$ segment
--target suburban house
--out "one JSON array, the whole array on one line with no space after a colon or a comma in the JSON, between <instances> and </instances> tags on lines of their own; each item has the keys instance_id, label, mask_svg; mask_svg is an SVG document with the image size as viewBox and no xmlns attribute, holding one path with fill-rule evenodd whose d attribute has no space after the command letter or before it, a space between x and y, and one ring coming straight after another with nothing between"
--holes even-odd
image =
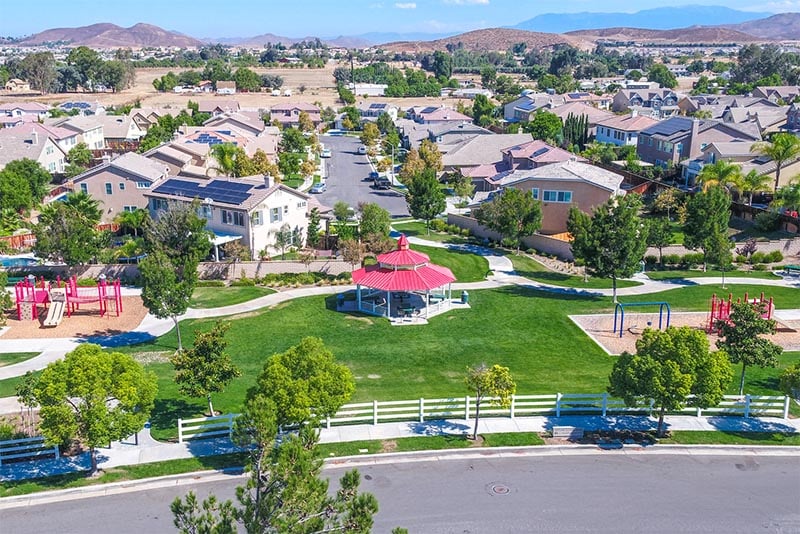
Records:
<instances>
[{"instance_id":1,"label":"suburban house","mask_svg":"<svg viewBox=\"0 0 800 534\"><path fill-rule=\"evenodd\" d=\"M800 94L800 86L795 85L791 86L759 86L753 89L752 94L753 97L757 97L764 98L772 102L777 103L780 101L787 104L793 102Z\"/></svg>"},{"instance_id":2,"label":"suburban house","mask_svg":"<svg viewBox=\"0 0 800 534\"><path fill-rule=\"evenodd\" d=\"M408 109L406 114L409 119L420 124L435 124L450 123L471 122L472 118L447 107L427 106L415 106Z\"/></svg>"},{"instance_id":3,"label":"suburban house","mask_svg":"<svg viewBox=\"0 0 800 534\"><path fill-rule=\"evenodd\" d=\"M4 87L6 91L23 93L32 91L29 82L22 80L18 78L10 78L6 83Z\"/></svg>"},{"instance_id":4,"label":"suburban house","mask_svg":"<svg viewBox=\"0 0 800 534\"><path fill-rule=\"evenodd\" d=\"M129 211L147 207L147 200L144 196L145 192L151 189L153 185L168 177L167 166L130 151L116 158L90 169L73 179L73 190L85 192L101 203L102 213L101 222L111 222L120 212Z\"/></svg>"},{"instance_id":5,"label":"suburban house","mask_svg":"<svg viewBox=\"0 0 800 534\"><path fill-rule=\"evenodd\" d=\"M792 103L789 107L787 111L787 119L785 127L786 130L794 132L800 130L800 105Z\"/></svg>"},{"instance_id":6,"label":"suburban house","mask_svg":"<svg viewBox=\"0 0 800 534\"><path fill-rule=\"evenodd\" d=\"M541 140L534 140L522 144L513 146L502 151L505 168L511 171L519 169L522 170L528 170L555 163L559 163L567 161L586 161L585 159L561 148L555 147L548 144Z\"/></svg>"},{"instance_id":7,"label":"suburban house","mask_svg":"<svg viewBox=\"0 0 800 534\"><path fill-rule=\"evenodd\" d=\"M503 106L505 122L525 122L529 121L531 114L541 109L549 109L564 104L565 100L563 96L549 93L535 93L531 91L524 91L519 97Z\"/></svg>"},{"instance_id":8,"label":"suburban house","mask_svg":"<svg viewBox=\"0 0 800 534\"><path fill-rule=\"evenodd\" d=\"M196 199L200 202L198 214L207 220L206 228L214 233L214 245L218 246L231 241L239 241L256 254L264 250L270 255L281 252L276 246L276 233L284 227L290 229L300 240L291 245L299 248L303 246L307 231L307 213L309 197L305 194L279 183L275 183L270 176L255 176L242 178L195 179L191 178L169 178L145 193L151 215L154 219L173 202L190 203Z\"/></svg>"},{"instance_id":9,"label":"suburban house","mask_svg":"<svg viewBox=\"0 0 800 534\"><path fill-rule=\"evenodd\" d=\"M606 94L602 95L598 95L588 92L573 92L562 95L564 99L564 104L577 103L583 103L597 108L603 110L609 110L613 101L613 96Z\"/></svg>"},{"instance_id":10,"label":"suburban house","mask_svg":"<svg viewBox=\"0 0 800 534\"><path fill-rule=\"evenodd\" d=\"M625 112L637 109L640 115L649 115L657 119L669 117L678 113L679 109L677 105L680 97L677 93L670 89L621 89L615 94L612 105L612 111L616 113Z\"/></svg>"},{"instance_id":11,"label":"suburban house","mask_svg":"<svg viewBox=\"0 0 800 534\"><path fill-rule=\"evenodd\" d=\"M198 113L207 113L212 115L216 115L224 113L236 112L240 110L240 106L237 100L213 100L200 100L198 103Z\"/></svg>"},{"instance_id":12,"label":"suburban house","mask_svg":"<svg viewBox=\"0 0 800 534\"><path fill-rule=\"evenodd\" d=\"M615 115L597 124L595 135L595 141L604 143L608 143L620 146L636 146L639 132L656 124L658 121L650 117L638 115L635 111L630 114L622 116Z\"/></svg>"},{"instance_id":13,"label":"suburban house","mask_svg":"<svg viewBox=\"0 0 800 534\"><path fill-rule=\"evenodd\" d=\"M106 107L96 101L95 102L77 101L69 101L63 103L58 106L64 112L72 114L85 115L102 115L106 113Z\"/></svg>"},{"instance_id":14,"label":"suburban house","mask_svg":"<svg viewBox=\"0 0 800 534\"><path fill-rule=\"evenodd\" d=\"M697 176L705 165L713 164L719 161L727 161L741 165L743 175L755 170L758 175L767 176L771 179L770 183L774 183L776 168L775 162L770 158L754 152L752 148L755 143L751 141L735 141L731 142L713 142L707 145L699 156L684 165L683 175L686 185L695 185ZM783 164L781 171L781 185L786 185L792 178L800 173L800 158L796 158L792 161L788 161Z\"/></svg>"},{"instance_id":15,"label":"suburban house","mask_svg":"<svg viewBox=\"0 0 800 534\"><path fill-rule=\"evenodd\" d=\"M12 128L12 130L21 136L31 136L35 131L40 139L49 138L54 142L66 153L78 144L78 133L72 130L56 126L43 124L36 122L25 122Z\"/></svg>"},{"instance_id":16,"label":"suburban house","mask_svg":"<svg viewBox=\"0 0 800 534\"><path fill-rule=\"evenodd\" d=\"M388 86L387 84L381 84L359 83L355 84L351 83L347 86L356 96L379 97L383 97Z\"/></svg>"},{"instance_id":17,"label":"suburban house","mask_svg":"<svg viewBox=\"0 0 800 534\"><path fill-rule=\"evenodd\" d=\"M203 127L221 130L229 129L237 135L259 136L265 132L267 126L258 114L254 112L240 112L223 113L212 117L203 123Z\"/></svg>"},{"instance_id":18,"label":"suburban house","mask_svg":"<svg viewBox=\"0 0 800 534\"><path fill-rule=\"evenodd\" d=\"M398 107L392 104L379 102L361 102L356 107L363 122L369 121L371 122L376 121L378 117L384 113L388 114L393 121L397 120L398 116Z\"/></svg>"},{"instance_id":19,"label":"suburban house","mask_svg":"<svg viewBox=\"0 0 800 534\"><path fill-rule=\"evenodd\" d=\"M102 124L96 120L96 116L76 116L72 117L55 119L48 123L78 132L78 142L84 142L90 150L97 150L105 148L105 138Z\"/></svg>"},{"instance_id":20,"label":"suburban house","mask_svg":"<svg viewBox=\"0 0 800 534\"><path fill-rule=\"evenodd\" d=\"M488 89L473 87L469 87L467 88L461 88L453 90L449 89L443 89L443 92L448 91L449 96L455 98L474 99L477 95L482 95L488 98L493 98L493 92Z\"/></svg>"},{"instance_id":21,"label":"suburban house","mask_svg":"<svg viewBox=\"0 0 800 534\"><path fill-rule=\"evenodd\" d=\"M47 105L36 102L20 102L18 103L6 103L0 104L0 116L19 117L29 115L34 117L39 120L43 120L48 117L50 108Z\"/></svg>"},{"instance_id":22,"label":"suburban house","mask_svg":"<svg viewBox=\"0 0 800 534\"><path fill-rule=\"evenodd\" d=\"M305 112L309 117L315 128L322 122L320 109L316 105L305 103L286 103L284 104L276 104L270 108L270 121L277 121L281 127L297 127L299 124L299 117L301 112Z\"/></svg>"},{"instance_id":23,"label":"suburban house","mask_svg":"<svg viewBox=\"0 0 800 534\"><path fill-rule=\"evenodd\" d=\"M723 111L722 120L727 123L736 124L738 128L743 129L749 128L762 136L772 133L781 131L786 126L788 107L784 106L776 107L755 105L746 108L730 107Z\"/></svg>"},{"instance_id":24,"label":"suburban house","mask_svg":"<svg viewBox=\"0 0 800 534\"><path fill-rule=\"evenodd\" d=\"M587 213L591 213L594 208L615 196L625 194L622 188L623 176L587 163L575 161L564 161L527 170L516 170L505 175L498 185L503 188L510 187L531 193L534 198L542 201L542 225L539 232L546 235L559 234L567 231L567 223L570 207L576 207Z\"/></svg>"},{"instance_id":25,"label":"suburban house","mask_svg":"<svg viewBox=\"0 0 800 534\"><path fill-rule=\"evenodd\" d=\"M489 189L485 179L492 177L505 170L504 163L504 149L526 143L532 140L531 134L499 134L497 135L476 135L452 147L442 158L444 172L459 172L463 175L469 177L478 190L484 190Z\"/></svg>"},{"instance_id":26,"label":"suburban house","mask_svg":"<svg viewBox=\"0 0 800 534\"><path fill-rule=\"evenodd\" d=\"M37 116L31 115L22 115L14 116L10 115L0 114L0 128L9 128L20 125L25 123L34 122L38 122Z\"/></svg>"},{"instance_id":27,"label":"suburban house","mask_svg":"<svg viewBox=\"0 0 800 534\"><path fill-rule=\"evenodd\" d=\"M220 95L232 95L236 93L237 89L235 81L223 81L221 80L216 82L216 93Z\"/></svg>"},{"instance_id":28,"label":"suburban house","mask_svg":"<svg viewBox=\"0 0 800 534\"><path fill-rule=\"evenodd\" d=\"M137 126L140 130L147 131L151 127L157 124L160 117L171 114L164 110L153 108L132 108L128 115L130 118Z\"/></svg>"},{"instance_id":29,"label":"suburban house","mask_svg":"<svg viewBox=\"0 0 800 534\"><path fill-rule=\"evenodd\" d=\"M487 129L474 124L470 122L463 122L456 124L449 123L434 125L428 128L428 140L438 145L439 151L443 154L449 152L462 143L479 135L496 135Z\"/></svg>"},{"instance_id":30,"label":"suburban house","mask_svg":"<svg viewBox=\"0 0 800 534\"><path fill-rule=\"evenodd\" d=\"M749 108L752 106L778 108L777 104L765 98L734 95L689 95L680 99L678 103L679 114L691 116L700 113L704 114L705 118L718 119L722 119L724 112L729 108Z\"/></svg>"},{"instance_id":31,"label":"suburban house","mask_svg":"<svg viewBox=\"0 0 800 534\"><path fill-rule=\"evenodd\" d=\"M744 131L735 125L713 120L704 120L681 117L672 117L640 131L637 141L637 152L639 159L647 163L664 167L670 163L677 165L685 160L697 159L704 147L714 142L745 141L757 141L761 140L760 134Z\"/></svg>"},{"instance_id":32,"label":"suburban house","mask_svg":"<svg viewBox=\"0 0 800 534\"><path fill-rule=\"evenodd\" d=\"M0 128L0 171L10 162L25 158L36 161L45 169L52 174L63 173L66 159L66 152L53 140L49 137L40 135L39 131L35 129L29 133L19 132L16 128Z\"/></svg>"},{"instance_id":33,"label":"suburban house","mask_svg":"<svg viewBox=\"0 0 800 534\"><path fill-rule=\"evenodd\" d=\"M123 115L102 115L93 117L94 120L102 125L105 147L116 148L121 147L129 143L137 143L147 133L145 129L140 128L138 124L129 116Z\"/></svg>"},{"instance_id":34,"label":"suburban house","mask_svg":"<svg viewBox=\"0 0 800 534\"><path fill-rule=\"evenodd\" d=\"M169 143L154 148L141 155L166 167L170 176L178 176L186 169L192 166L199 167L202 160L200 156L188 151L179 149L180 144L174 143ZM201 173L205 174L205 168ZM196 171L193 175L199 174Z\"/></svg>"},{"instance_id":35,"label":"suburban house","mask_svg":"<svg viewBox=\"0 0 800 534\"><path fill-rule=\"evenodd\" d=\"M597 108L587 103L581 102L572 102L551 109L550 112L558 116L564 122L571 114L575 117L586 116L588 121L588 132L590 137L594 136L597 124L616 116L609 111Z\"/></svg>"}]
</instances>

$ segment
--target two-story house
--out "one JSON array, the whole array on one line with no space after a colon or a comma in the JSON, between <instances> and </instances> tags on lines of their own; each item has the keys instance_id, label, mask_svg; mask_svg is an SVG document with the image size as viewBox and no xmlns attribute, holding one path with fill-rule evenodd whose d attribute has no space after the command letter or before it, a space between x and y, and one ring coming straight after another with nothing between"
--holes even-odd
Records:
<instances>
[{"instance_id":1,"label":"two-story house","mask_svg":"<svg viewBox=\"0 0 800 534\"><path fill-rule=\"evenodd\" d=\"M46 123L62 127L77 132L78 136L78 142L84 142L90 150L97 150L105 148L105 138L102 124L95 119L99 116L75 116L67 118L58 118Z\"/></svg>"},{"instance_id":2,"label":"two-story house","mask_svg":"<svg viewBox=\"0 0 800 534\"><path fill-rule=\"evenodd\" d=\"M131 143L137 143L147 133L146 129L141 128L130 116L120 115L101 115L93 117L94 120L102 125L105 146L115 148L124 146Z\"/></svg>"},{"instance_id":3,"label":"two-story house","mask_svg":"<svg viewBox=\"0 0 800 534\"><path fill-rule=\"evenodd\" d=\"M313 124L315 128L322 122L320 109L315 105L307 103L284 103L271 106L270 111L270 121L277 121L281 127L295 127L299 126L299 118L301 112L305 112Z\"/></svg>"},{"instance_id":4,"label":"two-story house","mask_svg":"<svg viewBox=\"0 0 800 534\"><path fill-rule=\"evenodd\" d=\"M291 245L300 248L307 233L307 213L309 197L305 194L279 183L267 175L241 178L220 178L214 179L170 178L144 194L149 200L150 216L155 218L173 202L184 203L198 202L198 214L207 220L206 228L215 234L215 242L238 241L255 253L265 251L270 255L281 252L276 245L276 234L284 227L291 230L300 241Z\"/></svg>"},{"instance_id":5,"label":"two-story house","mask_svg":"<svg viewBox=\"0 0 800 534\"><path fill-rule=\"evenodd\" d=\"M504 115L504 120L511 123L518 122L526 122L530 120L530 116L540 109L549 109L556 107L565 103L564 97L560 95L545 93L535 93L526 89L519 97L504 105L503 109Z\"/></svg>"},{"instance_id":6,"label":"two-story house","mask_svg":"<svg viewBox=\"0 0 800 534\"><path fill-rule=\"evenodd\" d=\"M90 169L73 179L73 190L87 193L93 198L99 201L102 212L101 222L111 222L119 213L139 209L147 209L147 200L143 195L160 181L166 179L169 173L167 166L132 152L128 152L114 159L110 160Z\"/></svg>"},{"instance_id":7,"label":"two-story house","mask_svg":"<svg viewBox=\"0 0 800 534\"><path fill-rule=\"evenodd\" d=\"M26 122L13 127L13 131L22 136L29 136L36 132L40 138L49 138L54 142L66 153L78 144L78 135L75 131L56 126L42 124L38 122Z\"/></svg>"},{"instance_id":8,"label":"two-story house","mask_svg":"<svg viewBox=\"0 0 800 534\"><path fill-rule=\"evenodd\" d=\"M615 116L614 114L608 111L594 107L594 106L584 102L572 102L551 109L550 112L559 117L563 124L571 114L574 117L586 116L588 124L588 133L590 137L596 136L596 126L600 123Z\"/></svg>"},{"instance_id":9,"label":"two-story house","mask_svg":"<svg viewBox=\"0 0 800 534\"><path fill-rule=\"evenodd\" d=\"M21 159L30 159L36 161L45 169L52 174L58 174L64 171L67 153L50 138L40 135L37 129L27 134L15 131L18 128L2 128L0 132L0 171L10 162Z\"/></svg>"},{"instance_id":10,"label":"two-story house","mask_svg":"<svg viewBox=\"0 0 800 534\"><path fill-rule=\"evenodd\" d=\"M656 124L658 121L650 117L638 115L638 112L635 111L630 114L621 116L615 115L602 121L597 124L595 135L595 141L604 143L608 143L620 146L636 146L638 142L638 136L639 132Z\"/></svg>"},{"instance_id":11,"label":"two-story house","mask_svg":"<svg viewBox=\"0 0 800 534\"><path fill-rule=\"evenodd\" d=\"M634 109L638 109L640 115L649 115L657 119L673 116L679 112L678 103L681 95L670 89L621 89L615 94L612 105L612 111L618 113L630 111Z\"/></svg>"},{"instance_id":12,"label":"two-story house","mask_svg":"<svg viewBox=\"0 0 800 534\"><path fill-rule=\"evenodd\" d=\"M4 115L12 117L20 117L26 115L34 116L37 120L43 120L48 117L50 108L47 105L36 102L17 102L12 103L4 103L0 104L0 115Z\"/></svg>"},{"instance_id":13,"label":"two-story house","mask_svg":"<svg viewBox=\"0 0 800 534\"><path fill-rule=\"evenodd\" d=\"M395 105L383 102L360 102L356 107L358 110L362 122L374 122L384 113L388 114L393 121L397 120L398 116L398 109Z\"/></svg>"},{"instance_id":14,"label":"two-story house","mask_svg":"<svg viewBox=\"0 0 800 534\"><path fill-rule=\"evenodd\" d=\"M198 112L211 114L213 116L225 113L237 112L241 109L238 100L221 100L217 99L211 100L199 100L198 105Z\"/></svg>"},{"instance_id":15,"label":"two-story house","mask_svg":"<svg viewBox=\"0 0 800 534\"><path fill-rule=\"evenodd\" d=\"M430 125L435 124L468 122L473 121L471 117L458 112L451 108L439 106L415 106L408 109L406 114L409 119L417 123Z\"/></svg>"}]
</instances>

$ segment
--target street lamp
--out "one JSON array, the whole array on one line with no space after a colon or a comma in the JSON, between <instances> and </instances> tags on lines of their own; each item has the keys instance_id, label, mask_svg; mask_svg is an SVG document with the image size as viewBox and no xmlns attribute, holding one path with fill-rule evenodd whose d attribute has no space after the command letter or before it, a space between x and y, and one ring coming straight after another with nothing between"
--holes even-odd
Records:
<instances>
[{"instance_id":1,"label":"street lamp","mask_svg":"<svg viewBox=\"0 0 800 534\"><path fill-rule=\"evenodd\" d=\"M392 146L391 161L391 169L392 185L394 186L398 185L396 180L395 173L395 164L394 160L395 156L395 146ZM403 148L397 147L398 155L403 153L407 153L409 151Z\"/></svg>"}]
</instances>

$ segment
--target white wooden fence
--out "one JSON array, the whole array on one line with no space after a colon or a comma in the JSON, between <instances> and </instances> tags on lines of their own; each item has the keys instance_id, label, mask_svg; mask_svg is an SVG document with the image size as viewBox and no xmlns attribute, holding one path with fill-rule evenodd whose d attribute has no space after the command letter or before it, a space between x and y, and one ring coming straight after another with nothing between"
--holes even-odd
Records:
<instances>
[{"instance_id":1,"label":"white wooden fence","mask_svg":"<svg viewBox=\"0 0 800 534\"><path fill-rule=\"evenodd\" d=\"M182 443L187 440L199 438L221 437L224 436L230 437L233 426L233 422L238 415L233 413L212 417L205 417L189 419L178 419L178 442Z\"/></svg>"},{"instance_id":2,"label":"white wooden fence","mask_svg":"<svg viewBox=\"0 0 800 534\"><path fill-rule=\"evenodd\" d=\"M382 422L413 421L424 422L429 420L462 418L466 420L475 416L475 398L470 396L456 398L425 399L394 401L376 401L343 405L337 413L323 422L326 427L353 424L378 424ZM639 406L627 407L621 399L611 397L607 393L591 394L566 394L559 393L546 395L514 395L508 408L493 407L487 398L481 403L481 415L512 418L539 415L552 415L556 417L571 415L648 414L654 409L652 401ZM787 418L790 404L790 397L746 395L742 397L728 395L718 406L706 409L687 407L674 413L702 416L723 415L750 417L771 416ZM179 442L196 438L231 436L234 418L239 414L227 414L222 416L178 420Z\"/></svg>"},{"instance_id":3,"label":"white wooden fence","mask_svg":"<svg viewBox=\"0 0 800 534\"><path fill-rule=\"evenodd\" d=\"M33 458L48 455L53 455L55 459L59 457L59 450L58 446L54 446L46 445L44 437L40 437L25 438L10 440L0 441L0 466L4 461L25 458Z\"/></svg>"}]
</instances>

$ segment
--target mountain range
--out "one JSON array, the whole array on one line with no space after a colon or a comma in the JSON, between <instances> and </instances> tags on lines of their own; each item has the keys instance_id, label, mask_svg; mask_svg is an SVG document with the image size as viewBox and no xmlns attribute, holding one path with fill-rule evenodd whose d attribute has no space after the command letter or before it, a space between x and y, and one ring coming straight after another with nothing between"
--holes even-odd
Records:
<instances>
[{"instance_id":1,"label":"mountain range","mask_svg":"<svg viewBox=\"0 0 800 534\"><path fill-rule=\"evenodd\" d=\"M694 42L748 42L770 40L800 40L800 13L787 13L769 16L765 13L745 12L717 6L684 6L677 8L659 8L630 13L573 13L540 15L522 22L513 27L478 30L461 34L387 33L373 32L357 35L320 39L332 46L355 48L378 45L393 50L436 50L461 43L463 47L479 50L506 50L505 43L525 42L531 48L562 43L588 42L604 39L633 41ZM58 42L102 48L123 47L195 47L210 43L219 43L237 46L262 46L266 43L292 44L301 41L313 41L317 37L291 38L268 33L252 37L199 39L142 22L127 29L108 22L83 27L50 29L16 41L20 45L35 45Z\"/></svg>"}]
</instances>

